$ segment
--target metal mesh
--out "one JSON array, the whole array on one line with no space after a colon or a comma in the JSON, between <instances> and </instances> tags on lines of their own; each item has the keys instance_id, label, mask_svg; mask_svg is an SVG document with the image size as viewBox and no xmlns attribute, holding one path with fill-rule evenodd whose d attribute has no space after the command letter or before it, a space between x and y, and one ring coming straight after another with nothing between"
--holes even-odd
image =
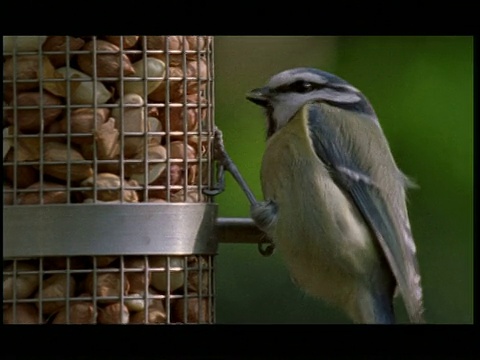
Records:
<instances>
[{"instance_id":1,"label":"metal mesh","mask_svg":"<svg viewBox=\"0 0 480 360\"><path fill-rule=\"evenodd\" d=\"M190 250L203 248L201 243L210 241L211 215L198 217L204 210L199 204L214 205L213 201L202 193L214 183L212 151L214 124L213 40L207 36L4 36L3 118L4 220L11 223L4 232L4 323L165 323L214 322L213 251ZM17 240L13 229L20 217L37 233L22 228ZM197 206L195 211L172 210L171 205ZM30 237L36 236L35 248L21 252ZM156 207L141 212L145 217L138 219L141 205ZM94 233L96 245L89 248L88 241ZM165 284L159 287L154 279L163 277ZM105 212L88 210L101 205ZM201 284L191 285L194 277ZM97 218L108 219L104 224Z\"/></svg>"},{"instance_id":2,"label":"metal mesh","mask_svg":"<svg viewBox=\"0 0 480 360\"><path fill-rule=\"evenodd\" d=\"M184 256L159 256L150 256L48 257L35 259L7 261L4 267L4 311L3 316L5 324L81 324L88 323L111 324L160 324L183 323L215 323L214 310L213 257L196 255Z\"/></svg>"},{"instance_id":3,"label":"metal mesh","mask_svg":"<svg viewBox=\"0 0 480 360\"><path fill-rule=\"evenodd\" d=\"M112 36L96 37L32 36L15 38L12 44L4 38L4 123L3 136L4 170L7 181L4 185L4 205L119 202L207 202L201 191L204 186L210 186L212 176L210 152L213 127L213 73L212 42L210 37L198 36Z\"/></svg>"}]
</instances>

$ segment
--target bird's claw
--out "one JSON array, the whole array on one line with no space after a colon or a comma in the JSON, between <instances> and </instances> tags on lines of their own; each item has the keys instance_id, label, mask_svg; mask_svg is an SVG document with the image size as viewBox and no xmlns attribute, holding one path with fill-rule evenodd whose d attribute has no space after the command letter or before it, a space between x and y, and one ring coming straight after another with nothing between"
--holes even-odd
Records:
<instances>
[{"instance_id":1,"label":"bird's claw","mask_svg":"<svg viewBox=\"0 0 480 360\"><path fill-rule=\"evenodd\" d=\"M225 178L224 174L225 174L224 168L221 164L217 163L217 175L216 184L214 185L210 188L203 188L202 193L208 196L214 196L218 195L224 191L225 189Z\"/></svg>"},{"instance_id":2,"label":"bird's claw","mask_svg":"<svg viewBox=\"0 0 480 360\"><path fill-rule=\"evenodd\" d=\"M217 169L216 184L209 188L203 188L202 193L208 196L215 196L221 194L225 189L225 164L228 164L229 158L224 146L223 139L223 134L221 130L217 127L215 127L214 135L213 152L213 158L217 164Z\"/></svg>"}]
</instances>

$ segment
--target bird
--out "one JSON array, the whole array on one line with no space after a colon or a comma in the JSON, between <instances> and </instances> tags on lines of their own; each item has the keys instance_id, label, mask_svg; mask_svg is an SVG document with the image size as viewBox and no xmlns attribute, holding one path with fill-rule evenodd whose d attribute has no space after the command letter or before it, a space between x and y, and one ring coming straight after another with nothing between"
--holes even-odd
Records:
<instances>
[{"instance_id":1,"label":"bird","mask_svg":"<svg viewBox=\"0 0 480 360\"><path fill-rule=\"evenodd\" d=\"M266 233L281 254L294 283L306 293L344 311L354 324L392 324L396 322L393 300L396 295L401 294L410 323L424 323L423 294L415 243L413 238L406 205L406 190L416 185L398 168L372 105L362 92L338 76L322 70L306 67L299 67L283 71L271 77L266 85L248 92L246 98L263 109L266 117L266 142L260 173L263 201L254 202L251 207L251 216L257 226Z\"/></svg>"}]
</instances>

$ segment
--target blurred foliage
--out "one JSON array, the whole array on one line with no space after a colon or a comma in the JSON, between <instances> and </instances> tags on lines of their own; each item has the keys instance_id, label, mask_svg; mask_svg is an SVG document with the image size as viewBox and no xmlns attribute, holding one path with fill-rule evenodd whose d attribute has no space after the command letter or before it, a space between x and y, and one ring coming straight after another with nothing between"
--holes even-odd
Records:
<instances>
[{"instance_id":1,"label":"blurred foliage","mask_svg":"<svg viewBox=\"0 0 480 360\"><path fill-rule=\"evenodd\" d=\"M301 66L316 67L337 74L361 90L373 104L400 168L418 184L420 188L409 191L409 210L422 273L427 321L431 323L473 323L473 37L358 37L215 37L215 66L216 122L223 131L227 149L256 195L261 198L259 174L265 139L264 118L260 109L245 99L245 92L262 85L275 73L293 67ZM217 258L217 323L350 323L342 313L303 293L293 285L278 253L266 259L259 254L255 245L221 244ZM219 204L219 215L223 217L249 217L249 204L231 177L227 173L227 190L215 199ZM400 299L396 299L398 322L408 322Z\"/></svg>"}]
</instances>

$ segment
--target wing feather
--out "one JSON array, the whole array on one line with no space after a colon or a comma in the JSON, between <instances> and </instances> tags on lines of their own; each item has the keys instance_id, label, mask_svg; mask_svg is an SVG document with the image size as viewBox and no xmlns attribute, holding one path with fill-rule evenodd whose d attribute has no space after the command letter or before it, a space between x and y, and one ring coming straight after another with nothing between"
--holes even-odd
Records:
<instances>
[{"instance_id":1,"label":"wing feather","mask_svg":"<svg viewBox=\"0 0 480 360\"><path fill-rule=\"evenodd\" d=\"M333 178L341 188L350 195L374 234L389 264L405 303L411 322L423 322L422 292L415 250L405 203L405 178L396 165L376 119L366 117L359 119L357 114L336 108L324 103L311 103L303 110L308 112L308 126L313 148L316 154L330 169ZM371 157L376 154L375 164L371 164ZM348 125L349 131L344 130ZM349 136L353 132L356 136ZM362 142L356 140L361 138Z\"/></svg>"}]
</instances>

